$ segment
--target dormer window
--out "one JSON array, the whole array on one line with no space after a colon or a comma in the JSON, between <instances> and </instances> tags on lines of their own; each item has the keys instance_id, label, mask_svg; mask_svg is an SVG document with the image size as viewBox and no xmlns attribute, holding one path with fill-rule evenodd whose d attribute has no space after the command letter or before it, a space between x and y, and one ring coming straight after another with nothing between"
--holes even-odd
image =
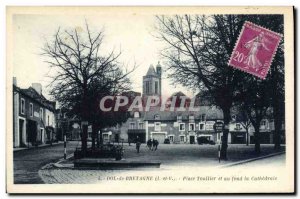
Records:
<instances>
[{"instance_id":1,"label":"dormer window","mask_svg":"<svg viewBox=\"0 0 300 199\"><path fill-rule=\"evenodd\" d=\"M235 130L241 130L242 129L240 124L238 123L237 122Z\"/></svg>"},{"instance_id":2,"label":"dormer window","mask_svg":"<svg viewBox=\"0 0 300 199\"><path fill-rule=\"evenodd\" d=\"M236 119L236 115L232 115L231 119L232 117L232 121L235 121Z\"/></svg>"},{"instance_id":3,"label":"dormer window","mask_svg":"<svg viewBox=\"0 0 300 199\"><path fill-rule=\"evenodd\" d=\"M159 120L160 118L160 114L159 116L158 114L154 116L155 121L156 120Z\"/></svg>"},{"instance_id":4,"label":"dormer window","mask_svg":"<svg viewBox=\"0 0 300 199\"><path fill-rule=\"evenodd\" d=\"M180 121L182 121L182 116L177 116L177 120Z\"/></svg>"},{"instance_id":5,"label":"dormer window","mask_svg":"<svg viewBox=\"0 0 300 199\"><path fill-rule=\"evenodd\" d=\"M139 118L139 112L134 112L134 118Z\"/></svg>"},{"instance_id":6,"label":"dormer window","mask_svg":"<svg viewBox=\"0 0 300 199\"><path fill-rule=\"evenodd\" d=\"M200 121L206 121L206 115L205 114L201 114L200 117Z\"/></svg>"}]
</instances>

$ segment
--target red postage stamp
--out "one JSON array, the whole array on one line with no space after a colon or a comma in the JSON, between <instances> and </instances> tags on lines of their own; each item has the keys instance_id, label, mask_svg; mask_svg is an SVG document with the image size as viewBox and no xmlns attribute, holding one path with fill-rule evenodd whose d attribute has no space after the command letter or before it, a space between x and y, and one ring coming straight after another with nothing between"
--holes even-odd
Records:
<instances>
[{"instance_id":1,"label":"red postage stamp","mask_svg":"<svg viewBox=\"0 0 300 199\"><path fill-rule=\"evenodd\" d=\"M241 32L235 47L232 53L228 64L236 68L246 72L254 75L260 78L265 79L269 69L272 62L273 57L275 54L280 41L282 35L247 21L243 24L243 28Z\"/></svg>"}]
</instances>

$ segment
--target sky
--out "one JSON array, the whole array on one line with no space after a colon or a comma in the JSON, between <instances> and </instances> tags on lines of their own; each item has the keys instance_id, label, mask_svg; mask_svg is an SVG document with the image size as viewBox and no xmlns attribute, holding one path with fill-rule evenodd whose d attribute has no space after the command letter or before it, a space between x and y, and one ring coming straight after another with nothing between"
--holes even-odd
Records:
<instances>
[{"instance_id":1,"label":"sky","mask_svg":"<svg viewBox=\"0 0 300 199\"><path fill-rule=\"evenodd\" d=\"M155 33L154 29L155 19L154 15L127 15L114 13L114 15L45 15L14 15L13 20L13 76L17 78L17 83L20 88L28 88L32 83L37 82L42 84L43 88L43 94L50 99L52 97L48 95L49 89L48 85L51 79L47 78L47 74L51 73L49 65L44 62L45 58L41 54L41 49L47 40L51 41L58 28L62 30L70 30L75 28L79 30L85 29L85 20L88 22L90 30L95 33L103 29L105 35L103 48L108 52L114 49L117 52L122 51L119 61L125 64L130 70L136 62L138 67L130 76L132 83L132 90L142 93L142 78L146 73L151 63L155 66L160 61L163 70L162 89L162 93L166 96L170 96L173 92L181 91L187 95L192 97L193 93L184 88L179 85L173 85L170 80L165 77L168 72L160 55L160 50L164 47L163 43L153 36Z\"/></svg>"}]
</instances>

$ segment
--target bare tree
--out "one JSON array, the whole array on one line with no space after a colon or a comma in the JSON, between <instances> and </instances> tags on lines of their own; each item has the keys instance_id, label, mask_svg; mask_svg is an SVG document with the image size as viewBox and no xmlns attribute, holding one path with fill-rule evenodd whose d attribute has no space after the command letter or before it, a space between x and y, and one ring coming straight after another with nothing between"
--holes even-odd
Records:
<instances>
[{"instance_id":1,"label":"bare tree","mask_svg":"<svg viewBox=\"0 0 300 199\"><path fill-rule=\"evenodd\" d=\"M91 121L90 114L96 108L91 106L91 100L96 100L91 95L91 93L101 94L108 93L110 94L119 89L124 85L128 85L128 76L134 69L129 71L122 68L121 64L117 61L122 52L115 53L114 50L107 53L103 47L104 31L102 30L93 34L86 22L85 30L79 32L76 28L73 30L67 30L63 31L59 28L54 36L52 41L47 41L43 49L43 54L48 59L44 60L55 70L55 75L51 76L52 80L50 84L51 89L50 94L54 96L57 101L64 107L71 111L83 121ZM83 125L82 142L82 150L86 152L87 146L87 125Z\"/></svg>"},{"instance_id":2,"label":"bare tree","mask_svg":"<svg viewBox=\"0 0 300 199\"><path fill-rule=\"evenodd\" d=\"M279 151L280 147L282 131L282 124L284 123L285 115L285 88L284 81L285 83L284 76L284 65L283 40L280 44L274 59L272 66L270 70L272 85L272 86L277 89L272 89L272 99L273 115L275 131L274 132L274 149ZM281 27L281 31L283 32L283 27Z\"/></svg>"},{"instance_id":3,"label":"bare tree","mask_svg":"<svg viewBox=\"0 0 300 199\"><path fill-rule=\"evenodd\" d=\"M237 119L236 118L236 122L239 122L246 131L246 144L248 147L249 143L249 129L251 125L251 122L247 114L246 110L244 110L244 107L240 106L238 108L240 112Z\"/></svg>"},{"instance_id":4,"label":"bare tree","mask_svg":"<svg viewBox=\"0 0 300 199\"><path fill-rule=\"evenodd\" d=\"M267 112L271 107L272 92L270 88L272 83L269 79L263 80L252 77L249 76L249 80L248 78L247 84L243 84L243 88L240 90L241 102L242 108L246 113L254 128L255 132L254 131L255 152L259 155L261 151L260 146L260 131L261 121L265 118L267 117Z\"/></svg>"},{"instance_id":5,"label":"bare tree","mask_svg":"<svg viewBox=\"0 0 300 199\"><path fill-rule=\"evenodd\" d=\"M251 21L260 25L269 27L276 31L276 26L282 26L282 20L280 23L280 16L274 15L177 15L173 16L157 16L157 22L156 29L159 37L167 46L161 53L165 59L170 73L169 77L174 80L174 82L193 89L198 89L202 92L209 92L215 104L223 110L225 128L223 132L221 154L221 159L227 159L227 155L229 124L231 117L231 107L238 98L238 92L240 85L250 83L245 79L249 78L249 75L238 70L235 70L227 64L236 42L239 34L245 21ZM262 111L256 119L262 118L265 111ZM279 81L277 77L274 77L273 81ZM269 85L270 90L273 85Z\"/></svg>"},{"instance_id":6,"label":"bare tree","mask_svg":"<svg viewBox=\"0 0 300 199\"><path fill-rule=\"evenodd\" d=\"M170 72L170 76L175 82L194 89L205 90L209 92L213 99L215 104L223 110L225 128L223 133L221 153L221 159L227 159L227 155L229 124L231 118L230 111L235 95L236 86L241 80L241 72L233 69L227 65L230 56L233 49L240 30L244 22L243 18L233 15L217 15L211 16L189 15L177 16L158 16L156 28L158 32L158 37L166 43L167 47L162 51L162 55L167 61L168 68Z\"/></svg>"}]
</instances>

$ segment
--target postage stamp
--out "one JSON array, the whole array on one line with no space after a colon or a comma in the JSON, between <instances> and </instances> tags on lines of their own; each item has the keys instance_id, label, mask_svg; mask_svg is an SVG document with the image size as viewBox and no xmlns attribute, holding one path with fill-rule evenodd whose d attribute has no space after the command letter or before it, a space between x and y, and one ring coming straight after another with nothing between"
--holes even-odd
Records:
<instances>
[{"instance_id":1,"label":"postage stamp","mask_svg":"<svg viewBox=\"0 0 300 199\"><path fill-rule=\"evenodd\" d=\"M280 40L282 36L277 33L247 21L244 24L241 32L235 47L232 53L228 64L236 68L246 72L254 75L260 78L265 79L272 62L274 56L278 47Z\"/></svg>"}]
</instances>

